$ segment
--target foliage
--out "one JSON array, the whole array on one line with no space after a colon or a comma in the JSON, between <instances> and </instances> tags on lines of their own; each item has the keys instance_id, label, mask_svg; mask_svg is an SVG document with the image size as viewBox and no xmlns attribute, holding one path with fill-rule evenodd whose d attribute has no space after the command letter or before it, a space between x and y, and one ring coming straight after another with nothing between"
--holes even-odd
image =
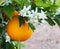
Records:
<instances>
[{"instance_id":1,"label":"foliage","mask_svg":"<svg viewBox=\"0 0 60 49\"><path fill-rule=\"evenodd\" d=\"M27 15L24 16L23 15L20 15L21 13L20 13L18 18L20 23L20 26L23 24L24 24L24 20L26 20L29 25L32 29L34 31L35 29L34 25L33 25L34 23L32 23L32 20L34 22L38 21L40 23L42 22L42 20L44 20L47 21L52 26L55 25L57 23L57 25L60 27L60 12L59 11L57 12L57 9L60 8L60 1L58 0L51 1L51 0L10 0L8 1L8 0L0 0L0 49L21 49L21 46L22 44L20 42L17 42L17 41L15 42L10 39L10 42L6 42L6 26L9 20L11 20L13 18L14 10L17 10L18 12L23 12L22 14L24 14L24 12L26 12L26 11L30 11L31 13L27 13ZM9 19L7 19L3 13L5 13L8 16ZM43 16L42 17L38 17L39 16L38 13L40 13L40 14L43 13L43 14L42 14ZM28 9L28 6L31 5L31 9ZM29 15L29 16L32 16L32 17L28 17L28 14L31 14L31 15ZM32 16L32 13L35 14L35 16ZM28 9L28 10L27 10L23 12L23 10ZM44 14L46 14L46 17L44 17ZM35 12L31 12L31 10ZM38 10L36 9L37 6ZM44 13L42 12L43 9ZM31 23L29 22L30 19ZM25 8L25 5L27 8ZM56 12L59 14L56 14ZM47 19L44 19L47 18ZM36 19L36 18L38 18ZM37 20L35 21L35 20ZM24 7L24 8L23 7ZM25 9L24 8L25 8ZM38 15L38 16L37 16ZM41 15L40 15L41 16ZM37 16L37 17L36 17Z\"/></svg>"}]
</instances>

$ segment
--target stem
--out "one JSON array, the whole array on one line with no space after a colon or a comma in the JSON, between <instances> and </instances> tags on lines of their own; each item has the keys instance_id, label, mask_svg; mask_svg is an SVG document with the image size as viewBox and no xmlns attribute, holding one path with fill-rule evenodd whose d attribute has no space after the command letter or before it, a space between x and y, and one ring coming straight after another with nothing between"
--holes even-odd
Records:
<instances>
[{"instance_id":1,"label":"stem","mask_svg":"<svg viewBox=\"0 0 60 49\"><path fill-rule=\"evenodd\" d=\"M19 42L18 41L16 47L17 45L17 49L21 49L21 43Z\"/></svg>"},{"instance_id":2,"label":"stem","mask_svg":"<svg viewBox=\"0 0 60 49\"><path fill-rule=\"evenodd\" d=\"M18 43L18 49L21 49L21 44Z\"/></svg>"}]
</instances>

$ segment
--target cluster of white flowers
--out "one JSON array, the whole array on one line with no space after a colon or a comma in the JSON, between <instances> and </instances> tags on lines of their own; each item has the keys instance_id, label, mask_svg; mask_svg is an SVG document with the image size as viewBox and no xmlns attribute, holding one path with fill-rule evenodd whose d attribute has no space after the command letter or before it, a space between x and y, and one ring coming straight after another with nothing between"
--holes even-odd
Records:
<instances>
[{"instance_id":1,"label":"cluster of white flowers","mask_svg":"<svg viewBox=\"0 0 60 49\"><path fill-rule=\"evenodd\" d=\"M24 6L22 10L20 11L19 15L23 16L24 17L29 17L30 19L28 22L34 23L32 22L36 23L34 22L38 23L38 18L43 20L42 21L42 22L46 21L44 20L47 19L46 15L42 9L41 12L38 12L38 8L36 7L35 11L33 10L31 10L31 5L27 6L29 7Z\"/></svg>"},{"instance_id":2,"label":"cluster of white flowers","mask_svg":"<svg viewBox=\"0 0 60 49\"><path fill-rule=\"evenodd\" d=\"M10 5L8 4L13 2L11 0L1 0L4 1L1 5L1 6Z\"/></svg>"}]
</instances>

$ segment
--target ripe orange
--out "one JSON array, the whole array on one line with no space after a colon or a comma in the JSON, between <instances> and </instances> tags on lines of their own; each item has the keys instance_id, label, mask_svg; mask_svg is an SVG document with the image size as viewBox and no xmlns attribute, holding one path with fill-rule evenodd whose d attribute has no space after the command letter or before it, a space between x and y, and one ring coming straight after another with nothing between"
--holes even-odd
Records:
<instances>
[{"instance_id":1,"label":"ripe orange","mask_svg":"<svg viewBox=\"0 0 60 49\"><path fill-rule=\"evenodd\" d=\"M18 16L19 12L15 10L13 16Z\"/></svg>"},{"instance_id":2,"label":"ripe orange","mask_svg":"<svg viewBox=\"0 0 60 49\"><path fill-rule=\"evenodd\" d=\"M28 23L25 23L21 26L19 26L19 22L18 17L13 17L13 19L8 22L6 30L11 39L17 41L24 41L30 38L32 34L32 30L29 26Z\"/></svg>"}]
</instances>

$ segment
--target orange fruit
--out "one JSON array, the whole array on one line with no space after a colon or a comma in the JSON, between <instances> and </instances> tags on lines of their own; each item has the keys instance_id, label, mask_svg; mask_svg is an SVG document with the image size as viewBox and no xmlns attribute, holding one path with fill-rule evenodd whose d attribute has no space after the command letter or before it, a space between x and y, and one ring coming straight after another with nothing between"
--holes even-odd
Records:
<instances>
[{"instance_id":1,"label":"orange fruit","mask_svg":"<svg viewBox=\"0 0 60 49\"><path fill-rule=\"evenodd\" d=\"M18 17L13 17L13 19L8 22L6 30L11 39L17 41L24 41L30 38L32 34L32 30L29 26L28 23L25 22L22 26L19 26L19 22Z\"/></svg>"},{"instance_id":2,"label":"orange fruit","mask_svg":"<svg viewBox=\"0 0 60 49\"><path fill-rule=\"evenodd\" d=\"M18 16L19 12L15 10L13 16Z\"/></svg>"}]
</instances>

